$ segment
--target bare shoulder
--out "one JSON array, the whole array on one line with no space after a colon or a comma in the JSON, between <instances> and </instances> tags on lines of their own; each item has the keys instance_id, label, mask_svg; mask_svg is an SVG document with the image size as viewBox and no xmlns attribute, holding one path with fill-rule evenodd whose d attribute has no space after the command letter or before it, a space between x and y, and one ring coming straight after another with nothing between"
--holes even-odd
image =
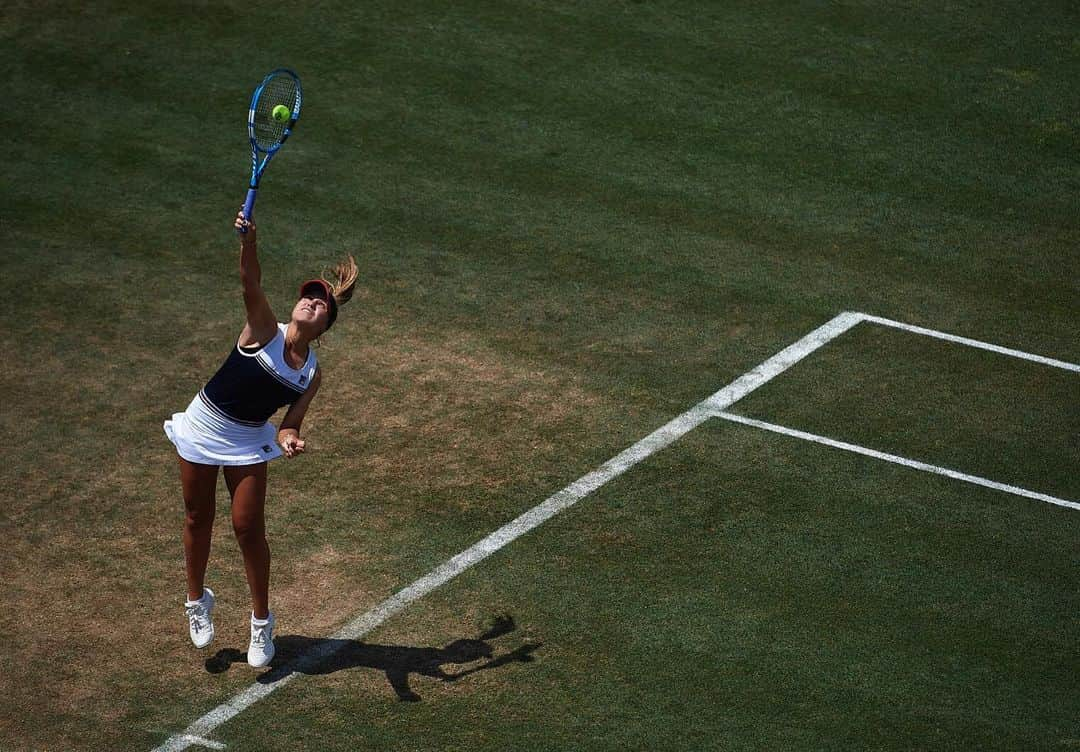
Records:
<instances>
[{"instance_id":1,"label":"bare shoulder","mask_svg":"<svg viewBox=\"0 0 1080 752\"><path fill-rule=\"evenodd\" d=\"M237 342L238 346L243 347L266 346L277 334L278 330L275 322L272 328L263 326L257 327L253 327L251 323L247 322L240 334Z\"/></svg>"}]
</instances>

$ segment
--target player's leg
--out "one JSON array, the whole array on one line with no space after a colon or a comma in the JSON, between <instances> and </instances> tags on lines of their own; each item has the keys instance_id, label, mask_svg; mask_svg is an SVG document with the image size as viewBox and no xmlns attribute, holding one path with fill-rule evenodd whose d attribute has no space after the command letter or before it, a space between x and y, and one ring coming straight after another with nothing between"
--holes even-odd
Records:
<instances>
[{"instance_id":1,"label":"player's leg","mask_svg":"<svg viewBox=\"0 0 1080 752\"><path fill-rule=\"evenodd\" d=\"M218 472L217 466L196 464L179 457L183 497L186 509L183 539L185 553L188 601L196 601L203 596L205 574L210 551L212 530L216 508L215 492Z\"/></svg>"},{"instance_id":2,"label":"player's leg","mask_svg":"<svg viewBox=\"0 0 1080 752\"><path fill-rule=\"evenodd\" d=\"M270 553L265 533L264 513L267 472L264 462L258 464L225 468L225 476L232 498L232 520L235 534L243 555L252 600L251 637L247 653L248 664L254 667L262 667L269 665L275 654L273 639L274 618L269 610L268 599Z\"/></svg>"},{"instance_id":3,"label":"player's leg","mask_svg":"<svg viewBox=\"0 0 1080 752\"><path fill-rule=\"evenodd\" d=\"M267 480L267 462L250 465L224 467L224 474L232 499L232 522L234 531L243 556L253 607L253 615L258 619L264 619L269 615L268 595L270 564L270 552L265 533L264 509Z\"/></svg>"},{"instance_id":4,"label":"player's leg","mask_svg":"<svg viewBox=\"0 0 1080 752\"><path fill-rule=\"evenodd\" d=\"M186 511L183 538L185 556L188 597L185 607L191 640L196 647L203 648L210 644L214 636L212 613L214 606L214 596L212 591L204 586L205 574L210 551L211 536L216 507L215 496L218 466L193 463L180 458L182 488Z\"/></svg>"}]
</instances>

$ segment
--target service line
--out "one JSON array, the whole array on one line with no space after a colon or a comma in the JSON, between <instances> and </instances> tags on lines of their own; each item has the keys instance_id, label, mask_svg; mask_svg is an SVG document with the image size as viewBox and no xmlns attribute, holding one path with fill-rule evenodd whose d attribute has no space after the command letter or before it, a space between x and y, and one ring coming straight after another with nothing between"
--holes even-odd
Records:
<instances>
[{"instance_id":1,"label":"service line","mask_svg":"<svg viewBox=\"0 0 1080 752\"><path fill-rule=\"evenodd\" d=\"M918 326L908 324L890 319L868 314L855 314L865 321L963 345L1033 362L1061 369L1080 373L1080 365L989 343Z\"/></svg>"},{"instance_id":2,"label":"service line","mask_svg":"<svg viewBox=\"0 0 1080 752\"><path fill-rule=\"evenodd\" d=\"M1080 511L1080 503L975 476L950 469L886 453L818 435L758 420L735 414L721 411L716 413L716 417L742 424L847 451L923 471L941 475L988 488Z\"/></svg>"}]
</instances>

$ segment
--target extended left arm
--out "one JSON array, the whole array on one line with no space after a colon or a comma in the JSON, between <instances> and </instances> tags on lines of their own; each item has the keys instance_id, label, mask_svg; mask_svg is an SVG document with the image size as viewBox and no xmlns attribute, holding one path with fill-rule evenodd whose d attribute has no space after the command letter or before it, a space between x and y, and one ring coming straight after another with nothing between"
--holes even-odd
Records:
<instances>
[{"instance_id":1,"label":"extended left arm","mask_svg":"<svg viewBox=\"0 0 1080 752\"><path fill-rule=\"evenodd\" d=\"M278 431L277 439L287 457L293 457L304 452L305 442L299 438L299 432L305 414L321 383L322 372L320 367L316 372L308 388L304 393L287 411Z\"/></svg>"}]
</instances>

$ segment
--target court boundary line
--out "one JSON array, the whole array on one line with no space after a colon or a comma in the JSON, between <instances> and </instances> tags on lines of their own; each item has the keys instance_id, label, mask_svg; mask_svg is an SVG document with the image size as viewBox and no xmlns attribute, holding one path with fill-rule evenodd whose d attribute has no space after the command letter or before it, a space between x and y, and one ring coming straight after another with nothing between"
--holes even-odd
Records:
<instances>
[{"instance_id":1,"label":"court boundary line","mask_svg":"<svg viewBox=\"0 0 1080 752\"><path fill-rule=\"evenodd\" d=\"M999 482L919 461L910 459L849 443L728 412L717 412L715 417L733 422L847 451L880 460L943 476L1018 496L1024 497L1080 511L1080 503L1033 491L1017 486Z\"/></svg>"},{"instance_id":2,"label":"court boundary line","mask_svg":"<svg viewBox=\"0 0 1080 752\"><path fill-rule=\"evenodd\" d=\"M224 749L225 745L209 738L213 731L249 707L303 674L304 667L329 657L341 647L342 641L359 639L411 604L569 507L651 455L663 449L711 418L753 420L725 413L727 408L861 322L867 321L1080 373L1079 365L863 313L846 311L831 319L585 475L348 623L319 647L277 670L282 676L264 684L256 682L194 721L183 731L169 737L152 752L178 752L195 745Z\"/></svg>"},{"instance_id":3,"label":"court boundary line","mask_svg":"<svg viewBox=\"0 0 1080 752\"><path fill-rule=\"evenodd\" d=\"M226 748L225 744L202 737L191 735L182 735L180 738L193 745L203 746L212 749L221 750Z\"/></svg>"},{"instance_id":4,"label":"court boundary line","mask_svg":"<svg viewBox=\"0 0 1080 752\"><path fill-rule=\"evenodd\" d=\"M857 314L861 320L930 337L968 346L1061 369L1080 373L1080 365L986 342L909 324L886 318L867 314Z\"/></svg>"}]
</instances>

